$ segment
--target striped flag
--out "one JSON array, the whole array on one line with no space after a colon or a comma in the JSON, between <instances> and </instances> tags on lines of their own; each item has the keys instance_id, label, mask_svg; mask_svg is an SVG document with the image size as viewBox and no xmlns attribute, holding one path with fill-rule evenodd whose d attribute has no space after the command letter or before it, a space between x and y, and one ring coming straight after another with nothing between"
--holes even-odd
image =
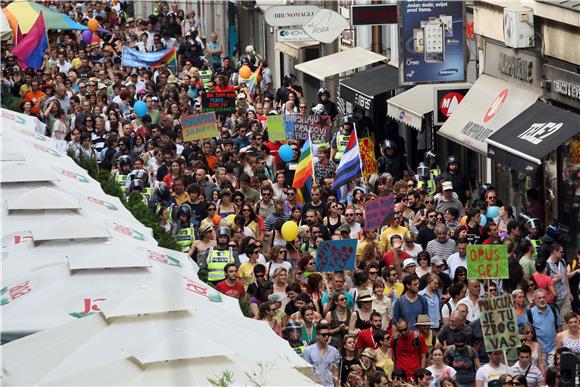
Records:
<instances>
[{"instance_id":1,"label":"striped flag","mask_svg":"<svg viewBox=\"0 0 580 387\"><path fill-rule=\"evenodd\" d=\"M312 186L313 174L313 170L311 146L310 140L307 140L302 148L298 163L293 180L292 187L297 189L297 198L302 204L309 202L311 199L310 193Z\"/></svg>"},{"instance_id":2,"label":"striped flag","mask_svg":"<svg viewBox=\"0 0 580 387\"><path fill-rule=\"evenodd\" d=\"M332 188L337 191L339 201L343 201L346 200L346 195L348 187L348 183L354 179L362 176L361 159L360 150L356 133L356 128L353 128L347 145L336 171L336 176Z\"/></svg>"},{"instance_id":3,"label":"striped flag","mask_svg":"<svg viewBox=\"0 0 580 387\"><path fill-rule=\"evenodd\" d=\"M13 54L17 57L19 64L23 69L30 68L37 70L41 69L45 53L49 45L48 38L46 30L44 17L41 11L36 21L25 37L18 36L18 30L16 39L20 40L17 43L12 49Z\"/></svg>"},{"instance_id":4,"label":"striped flag","mask_svg":"<svg viewBox=\"0 0 580 387\"><path fill-rule=\"evenodd\" d=\"M260 65L256 70L250 77L248 83L248 92L251 98L252 97L253 97L257 90L258 90L260 74L261 72L262 66Z\"/></svg>"}]
</instances>

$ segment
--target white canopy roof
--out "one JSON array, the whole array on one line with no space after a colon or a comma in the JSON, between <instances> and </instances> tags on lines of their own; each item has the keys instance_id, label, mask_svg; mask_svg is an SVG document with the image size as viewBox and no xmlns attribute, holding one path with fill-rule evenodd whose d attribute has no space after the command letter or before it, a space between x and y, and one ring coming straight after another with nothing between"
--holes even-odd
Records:
<instances>
[{"instance_id":1,"label":"white canopy roof","mask_svg":"<svg viewBox=\"0 0 580 387\"><path fill-rule=\"evenodd\" d=\"M388 58L384 56L365 49L360 47L353 48L296 65L295 69L312 76L322 81L328 78L351 70L387 60Z\"/></svg>"}]
</instances>

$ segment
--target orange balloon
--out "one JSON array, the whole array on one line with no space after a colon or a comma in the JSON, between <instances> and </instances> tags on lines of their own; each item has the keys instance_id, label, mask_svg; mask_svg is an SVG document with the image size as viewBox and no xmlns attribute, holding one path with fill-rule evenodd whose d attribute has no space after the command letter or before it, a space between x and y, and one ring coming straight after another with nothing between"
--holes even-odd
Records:
<instances>
[{"instance_id":1,"label":"orange balloon","mask_svg":"<svg viewBox=\"0 0 580 387\"><path fill-rule=\"evenodd\" d=\"M462 217L460 221L460 222L462 225L466 225L467 220L467 216L466 215Z\"/></svg>"},{"instance_id":2,"label":"orange balloon","mask_svg":"<svg viewBox=\"0 0 580 387\"><path fill-rule=\"evenodd\" d=\"M89 19L89 20L87 24L87 28L88 27L90 31L95 32L100 26L99 22L95 19Z\"/></svg>"},{"instance_id":3,"label":"orange balloon","mask_svg":"<svg viewBox=\"0 0 580 387\"><path fill-rule=\"evenodd\" d=\"M246 65L245 65L240 68L239 73L240 77L244 79L249 79L252 74L251 68Z\"/></svg>"},{"instance_id":4,"label":"orange balloon","mask_svg":"<svg viewBox=\"0 0 580 387\"><path fill-rule=\"evenodd\" d=\"M215 216L214 214L213 220L214 224L219 224L221 222L222 218L220 215L216 214Z\"/></svg>"}]
</instances>

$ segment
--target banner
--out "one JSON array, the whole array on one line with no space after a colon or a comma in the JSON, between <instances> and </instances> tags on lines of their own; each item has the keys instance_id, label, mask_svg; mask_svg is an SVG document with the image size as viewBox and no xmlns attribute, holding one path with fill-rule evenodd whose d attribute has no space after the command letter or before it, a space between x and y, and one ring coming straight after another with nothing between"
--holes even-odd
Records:
<instances>
[{"instance_id":1,"label":"banner","mask_svg":"<svg viewBox=\"0 0 580 387\"><path fill-rule=\"evenodd\" d=\"M319 244L316 254L315 263L315 271L320 272L327 272L349 270L354 270L356 257L357 239L351 239L349 240L338 240L324 241Z\"/></svg>"},{"instance_id":2,"label":"banner","mask_svg":"<svg viewBox=\"0 0 580 387\"><path fill-rule=\"evenodd\" d=\"M394 209L395 199L394 194L365 202L365 213L364 230L377 229L388 223L389 219L394 215Z\"/></svg>"},{"instance_id":3,"label":"banner","mask_svg":"<svg viewBox=\"0 0 580 387\"><path fill-rule=\"evenodd\" d=\"M198 140L218 137L219 133L218 124L216 118L215 112L208 112L210 113L195 114L182 117L182 126L183 140L186 141Z\"/></svg>"},{"instance_id":4,"label":"banner","mask_svg":"<svg viewBox=\"0 0 580 387\"><path fill-rule=\"evenodd\" d=\"M507 245L503 244L485 245L481 245L467 244L467 263L468 279L504 279L509 278Z\"/></svg>"},{"instance_id":5,"label":"banner","mask_svg":"<svg viewBox=\"0 0 580 387\"><path fill-rule=\"evenodd\" d=\"M469 86L461 87L456 87L443 86L434 88L434 100L435 104L434 109L434 125L443 125L453 112L459 105L469 90Z\"/></svg>"},{"instance_id":6,"label":"banner","mask_svg":"<svg viewBox=\"0 0 580 387\"><path fill-rule=\"evenodd\" d=\"M520 340L517 321L512 299L510 293L502 296L480 299L478 302L480 310L480 319L483 335L486 352L490 352L520 347Z\"/></svg>"},{"instance_id":7,"label":"banner","mask_svg":"<svg viewBox=\"0 0 580 387\"><path fill-rule=\"evenodd\" d=\"M291 114L284 116L285 122L286 139L291 140L305 140L309 139L309 132L312 142L326 142L330 141L331 137L332 121L330 116L308 115Z\"/></svg>"},{"instance_id":8,"label":"banner","mask_svg":"<svg viewBox=\"0 0 580 387\"><path fill-rule=\"evenodd\" d=\"M457 82L466 80L465 51L465 28L464 1L444 1L436 2L414 1L400 1L399 6L399 36L400 48L399 53L400 63L399 68L401 85L411 85L419 83L444 82Z\"/></svg>"},{"instance_id":9,"label":"banner","mask_svg":"<svg viewBox=\"0 0 580 387\"><path fill-rule=\"evenodd\" d=\"M236 110L236 91L227 91L225 92L206 92L202 99L202 107L204 112L212 111L218 113L230 113Z\"/></svg>"},{"instance_id":10,"label":"banner","mask_svg":"<svg viewBox=\"0 0 580 387\"><path fill-rule=\"evenodd\" d=\"M168 49L149 53L130 48L126 46L123 46L122 55L122 66L140 68L149 68L158 66L162 64L169 64L175 60L175 48Z\"/></svg>"},{"instance_id":11,"label":"banner","mask_svg":"<svg viewBox=\"0 0 580 387\"><path fill-rule=\"evenodd\" d=\"M268 138L272 141L286 141L285 122L283 115L272 115L266 117L266 121L268 134Z\"/></svg>"},{"instance_id":12,"label":"banner","mask_svg":"<svg viewBox=\"0 0 580 387\"><path fill-rule=\"evenodd\" d=\"M377 163L375 155L374 147L374 143L372 139L368 138L360 138L359 141L360 152L363 164L363 176L369 176L378 173L377 167Z\"/></svg>"}]
</instances>

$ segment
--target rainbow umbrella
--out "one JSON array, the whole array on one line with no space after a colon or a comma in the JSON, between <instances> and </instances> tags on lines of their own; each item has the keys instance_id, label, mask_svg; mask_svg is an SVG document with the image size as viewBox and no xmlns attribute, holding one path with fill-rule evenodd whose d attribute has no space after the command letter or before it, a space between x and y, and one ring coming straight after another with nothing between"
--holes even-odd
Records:
<instances>
[{"instance_id":1,"label":"rainbow umbrella","mask_svg":"<svg viewBox=\"0 0 580 387\"><path fill-rule=\"evenodd\" d=\"M61 30L85 30L89 28L76 22L67 15L53 11L48 8L37 3L26 1L16 1L9 4L3 11L7 18L13 32L16 31L17 26L20 26L21 33L26 34L30 30L42 11L45 21L46 29Z\"/></svg>"}]
</instances>

